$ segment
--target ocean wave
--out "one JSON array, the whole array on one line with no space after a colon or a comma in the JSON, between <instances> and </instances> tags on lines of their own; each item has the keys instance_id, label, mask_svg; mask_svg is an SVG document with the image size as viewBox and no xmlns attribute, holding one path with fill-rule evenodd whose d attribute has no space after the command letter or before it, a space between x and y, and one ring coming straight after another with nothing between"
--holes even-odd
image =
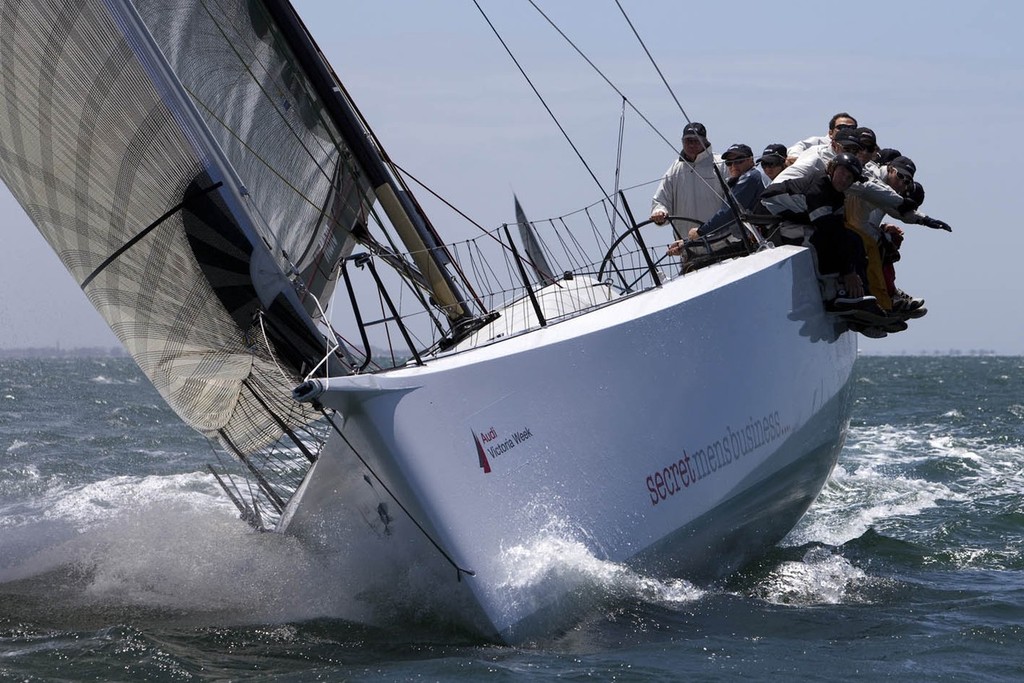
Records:
<instances>
[{"instance_id":1,"label":"ocean wave","mask_svg":"<svg viewBox=\"0 0 1024 683\"><path fill-rule=\"evenodd\" d=\"M773 604L803 607L865 601L856 590L871 580L867 573L842 556L822 547L811 547L804 555L801 561L785 561L776 567L752 589L751 595Z\"/></svg>"},{"instance_id":2,"label":"ocean wave","mask_svg":"<svg viewBox=\"0 0 1024 683\"><path fill-rule=\"evenodd\" d=\"M11 444L6 450L7 453L12 453L24 447L29 445L29 442L23 441L19 439L15 438Z\"/></svg>"},{"instance_id":3,"label":"ocean wave","mask_svg":"<svg viewBox=\"0 0 1024 683\"><path fill-rule=\"evenodd\" d=\"M602 599L637 600L664 606L675 606L692 602L704 596L704 590L683 579L658 579L643 575L623 564L600 559L581 541L552 528L559 525L552 525L530 542L513 546L502 552L501 561L508 574L502 585L512 591L567 593L586 593Z\"/></svg>"}]
</instances>

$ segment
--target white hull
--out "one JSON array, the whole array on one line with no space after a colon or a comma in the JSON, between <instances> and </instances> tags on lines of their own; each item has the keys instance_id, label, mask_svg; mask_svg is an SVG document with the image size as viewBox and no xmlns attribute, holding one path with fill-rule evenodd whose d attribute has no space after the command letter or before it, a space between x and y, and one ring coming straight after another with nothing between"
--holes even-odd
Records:
<instances>
[{"instance_id":1,"label":"white hull","mask_svg":"<svg viewBox=\"0 0 1024 683\"><path fill-rule=\"evenodd\" d=\"M725 574L783 538L816 497L835 463L848 423L850 378L856 354L855 334L845 333L824 313L809 251L786 246L714 266L669 282L660 288L532 332L388 373L335 378L318 400L345 415L344 437L453 562L475 573L459 581L452 568L450 590L469 589L480 613L468 618L488 636L517 642L559 625L566 616L562 584L518 581L509 568L509 550L530 544L553 519L574 532L595 557L628 564L652 575L700 579ZM365 469L335 434L288 509L281 526L294 533L329 538L353 509L371 510L384 500L391 518L386 542L398 544L423 535L388 496L362 480ZM440 551L417 541L417 547L440 558Z\"/></svg>"}]
</instances>

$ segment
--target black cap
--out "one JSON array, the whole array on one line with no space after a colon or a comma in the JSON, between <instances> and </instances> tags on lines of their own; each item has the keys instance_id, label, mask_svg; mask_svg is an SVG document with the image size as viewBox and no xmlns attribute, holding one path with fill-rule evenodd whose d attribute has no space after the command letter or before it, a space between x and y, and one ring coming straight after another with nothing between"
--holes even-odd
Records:
<instances>
[{"instance_id":1,"label":"black cap","mask_svg":"<svg viewBox=\"0 0 1024 683\"><path fill-rule=\"evenodd\" d=\"M837 155L832 162L836 167L842 166L847 168L851 172L854 177L855 181L861 182L864 180L863 171L863 166L857 157L852 154L843 152Z\"/></svg>"},{"instance_id":2,"label":"black cap","mask_svg":"<svg viewBox=\"0 0 1024 683\"><path fill-rule=\"evenodd\" d=\"M767 145L763 151L761 157L757 158L757 163L761 163L765 161L779 163L783 163L787 157L787 148L781 144L776 143Z\"/></svg>"},{"instance_id":3,"label":"black cap","mask_svg":"<svg viewBox=\"0 0 1024 683\"><path fill-rule=\"evenodd\" d=\"M697 122L693 122L684 127L682 136L684 139L688 137L697 137L706 140L707 132L705 126L701 123Z\"/></svg>"},{"instance_id":4,"label":"black cap","mask_svg":"<svg viewBox=\"0 0 1024 683\"><path fill-rule=\"evenodd\" d=\"M837 129L833 137L834 142L843 146L855 145L859 147L861 146L860 136L857 134L856 129L846 128L844 129Z\"/></svg>"},{"instance_id":5,"label":"black cap","mask_svg":"<svg viewBox=\"0 0 1024 683\"><path fill-rule=\"evenodd\" d=\"M751 148L745 144L739 143L731 145L722 155L722 158L726 160L740 159L753 158L753 153Z\"/></svg>"},{"instance_id":6,"label":"black cap","mask_svg":"<svg viewBox=\"0 0 1024 683\"><path fill-rule=\"evenodd\" d=\"M880 149L878 154L877 161L881 166L887 164L894 159L902 155L899 150L891 148Z\"/></svg>"},{"instance_id":7,"label":"black cap","mask_svg":"<svg viewBox=\"0 0 1024 683\"><path fill-rule=\"evenodd\" d=\"M916 166L912 160L905 156L899 156L888 162L888 165L897 169L904 171L912 177L916 174Z\"/></svg>"},{"instance_id":8,"label":"black cap","mask_svg":"<svg viewBox=\"0 0 1024 683\"><path fill-rule=\"evenodd\" d=\"M877 141L875 133L872 129L865 127L860 127L855 129L855 133L856 133L863 149L868 150L874 150L877 146Z\"/></svg>"},{"instance_id":9,"label":"black cap","mask_svg":"<svg viewBox=\"0 0 1024 683\"><path fill-rule=\"evenodd\" d=\"M921 183L914 181L908 192L906 194L906 198L913 203L915 209L920 207L925 198L925 192Z\"/></svg>"}]
</instances>

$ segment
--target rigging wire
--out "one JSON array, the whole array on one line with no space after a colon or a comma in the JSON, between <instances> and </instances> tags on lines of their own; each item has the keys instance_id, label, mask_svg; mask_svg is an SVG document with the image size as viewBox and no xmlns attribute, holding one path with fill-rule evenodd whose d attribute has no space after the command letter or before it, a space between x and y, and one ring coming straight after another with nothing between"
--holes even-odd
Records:
<instances>
[{"instance_id":1,"label":"rigging wire","mask_svg":"<svg viewBox=\"0 0 1024 683\"><path fill-rule=\"evenodd\" d=\"M617 150L613 195L617 199L620 186L620 177L625 125L625 107L627 100L624 96L623 99L620 115ZM611 238L613 241L616 237L616 220L618 216L618 212L613 212L610 218L611 230Z\"/></svg>"},{"instance_id":2,"label":"rigging wire","mask_svg":"<svg viewBox=\"0 0 1024 683\"><path fill-rule=\"evenodd\" d=\"M623 100L623 108L627 105L650 127L653 132L675 151L678 151L675 145L666 138L660 131L628 98L561 29L548 15L543 12L533 0L528 1L537 11L552 27Z\"/></svg>"},{"instance_id":3,"label":"rigging wire","mask_svg":"<svg viewBox=\"0 0 1024 683\"><path fill-rule=\"evenodd\" d=\"M615 0L616 4L630 28L640 44L646 55L688 124L692 122L669 83L621 4L620 0ZM726 182L717 163L712 162L711 166L722 189L724 199L732 211L738 223L742 223L742 212L731 189Z\"/></svg>"},{"instance_id":4,"label":"rigging wire","mask_svg":"<svg viewBox=\"0 0 1024 683\"><path fill-rule=\"evenodd\" d=\"M408 171L393 161L390 161L394 168L404 175L454 212L463 218L472 225L482 232L482 236L488 237L498 244L504 251L511 251L511 247L502 240L497 234L497 230L489 230L473 219L449 201ZM520 259L527 263L532 267L537 267L528 255L520 255Z\"/></svg>"},{"instance_id":5,"label":"rigging wire","mask_svg":"<svg viewBox=\"0 0 1024 683\"><path fill-rule=\"evenodd\" d=\"M462 575L475 576L474 570L461 567L417 519L385 482L369 464L364 457L355 447L334 420L335 412L328 414L327 410L321 404L320 410L330 425L354 455L406 515L427 540L457 572L457 580L461 582Z\"/></svg>"},{"instance_id":6,"label":"rigging wire","mask_svg":"<svg viewBox=\"0 0 1024 683\"><path fill-rule=\"evenodd\" d=\"M528 1L555 30L586 62L631 108L673 151L680 153L679 149L668 140L628 99L621 91L552 20L537 5L533 0ZM687 123L691 122L688 116L662 72L620 3L616 0L617 5L679 109ZM559 128L581 160L586 169L597 182L593 172L589 167L545 102L493 25L488 18L488 23L518 67ZM731 192L717 164L713 164L715 174L726 200L738 216L738 209ZM622 216L616 202L612 207L616 215ZM478 9L484 14L478 2L474 1ZM711 183L702 179L711 188ZM622 222L627 222L624 216ZM597 186L602 187L599 181Z\"/></svg>"},{"instance_id":7,"label":"rigging wire","mask_svg":"<svg viewBox=\"0 0 1024 683\"><path fill-rule=\"evenodd\" d=\"M604 197L609 196L600 181L550 107L496 28L480 5L478 0L474 0L475 5L491 29L545 109L548 113L595 183Z\"/></svg>"},{"instance_id":8,"label":"rigging wire","mask_svg":"<svg viewBox=\"0 0 1024 683\"><path fill-rule=\"evenodd\" d=\"M619 0L615 0L616 4L630 28L642 47L648 58L675 102L687 123L692 123L688 115L656 62L622 6Z\"/></svg>"}]
</instances>

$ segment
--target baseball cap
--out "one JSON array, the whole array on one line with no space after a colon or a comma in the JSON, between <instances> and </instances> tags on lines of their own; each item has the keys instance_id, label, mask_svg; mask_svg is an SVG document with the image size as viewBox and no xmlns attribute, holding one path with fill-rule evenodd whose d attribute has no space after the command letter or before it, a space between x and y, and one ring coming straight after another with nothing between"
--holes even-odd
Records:
<instances>
[{"instance_id":1,"label":"baseball cap","mask_svg":"<svg viewBox=\"0 0 1024 683\"><path fill-rule=\"evenodd\" d=\"M766 146L763 151L761 156L757 159L757 163L761 163L764 161L779 163L784 162L787 156L787 148L783 144L774 143Z\"/></svg>"},{"instance_id":2,"label":"baseball cap","mask_svg":"<svg viewBox=\"0 0 1024 683\"><path fill-rule=\"evenodd\" d=\"M899 156L888 162L888 165L897 169L904 171L912 177L916 174L916 165L909 157L903 156Z\"/></svg>"},{"instance_id":3,"label":"baseball cap","mask_svg":"<svg viewBox=\"0 0 1024 683\"><path fill-rule=\"evenodd\" d=\"M706 139L707 133L706 128L702 123L696 122L691 122L684 127L682 136L684 139L688 137L698 137L702 139Z\"/></svg>"},{"instance_id":4,"label":"baseball cap","mask_svg":"<svg viewBox=\"0 0 1024 683\"><path fill-rule=\"evenodd\" d=\"M746 144L739 143L731 145L722 155L722 158L727 160L738 159L752 158L753 154L752 149Z\"/></svg>"}]
</instances>

